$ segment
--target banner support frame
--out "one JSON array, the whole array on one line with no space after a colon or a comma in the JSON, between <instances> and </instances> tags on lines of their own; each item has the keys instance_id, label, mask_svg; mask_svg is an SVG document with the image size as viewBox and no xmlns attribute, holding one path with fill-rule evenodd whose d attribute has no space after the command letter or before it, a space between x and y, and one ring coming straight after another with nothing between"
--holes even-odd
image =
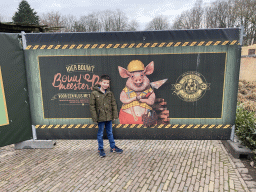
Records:
<instances>
[{"instance_id":1,"label":"banner support frame","mask_svg":"<svg viewBox=\"0 0 256 192\"><path fill-rule=\"evenodd\" d=\"M240 30L240 37L239 42L241 47L242 47L243 41L244 32L244 28L243 25L241 25ZM235 125L233 125L231 131L230 139L233 143L234 142L235 134Z\"/></svg>"},{"instance_id":2,"label":"banner support frame","mask_svg":"<svg viewBox=\"0 0 256 192\"><path fill-rule=\"evenodd\" d=\"M34 141L37 140L37 136L35 126L36 125L32 125L32 129L33 139Z\"/></svg>"},{"instance_id":3,"label":"banner support frame","mask_svg":"<svg viewBox=\"0 0 256 192\"><path fill-rule=\"evenodd\" d=\"M32 129L32 133L33 139L24 141L17 143L15 143L15 147L13 147L17 150L18 149L38 149L42 148L45 149L49 149L53 148L54 144L52 140L37 140L37 137L35 125L31 125ZM23 53L26 48L27 47L25 35L27 34L23 31L21 31L22 43ZM25 54L24 55L25 57Z\"/></svg>"},{"instance_id":4,"label":"banner support frame","mask_svg":"<svg viewBox=\"0 0 256 192\"><path fill-rule=\"evenodd\" d=\"M241 25L240 30L240 39L239 41L241 48L243 44L243 37L245 36L244 33L244 27L245 26Z\"/></svg>"},{"instance_id":5,"label":"banner support frame","mask_svg":"<svg viewBox=\"0 0 256 192\"><path fill-rule=\"evenodd\" d=\"M231 133L230 140L234 142L235 132L235 125L233 125L231 131Z\"/></svg>"},{"instance_id":6,"label":"banner support frame","mask_svg":"<svg viewBox=\"0 0 256 192\"><path fill-rule=\"evenodd\" d=\"M21 31L22 42L23 50L24 51L26 49L27 45L26 40L26 36L25 38L26 33L23 31ZM32 125L32 129L33 141L37 140L37 136L35 127L36 126Z\"/></svg>"}]
</instances>

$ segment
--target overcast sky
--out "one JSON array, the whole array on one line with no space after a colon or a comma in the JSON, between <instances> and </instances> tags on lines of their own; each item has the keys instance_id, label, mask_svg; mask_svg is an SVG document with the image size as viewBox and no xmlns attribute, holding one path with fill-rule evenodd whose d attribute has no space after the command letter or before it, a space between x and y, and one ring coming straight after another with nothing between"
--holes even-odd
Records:
<instances>
[{"instance_id":1,"label":"overcast sky","mask_svg":"<svg viewBox=\"0 0 256 192\"><path fill-rule=\"evenodd\" d=\"M37 12L39 16L45 13L52 11L58 11L64 15L72 14L78 19L83 15L96 11L101 11L109 9L115 10L116 9L120 9L128 16L129 20L136 19L140 25L140 29L144 29L145 25L150 21L157 15L164 15L169 17L171 23L175 17L183 11L190 9L195 4L196 0L133 0L27 0L31 7ZM1 3L0 14L5 19L11 20L11 18L17 10L18 7L21 0L0 0ZM204 6L206 6L215 0L202 0Z\"/></svg>"}]
</instances>

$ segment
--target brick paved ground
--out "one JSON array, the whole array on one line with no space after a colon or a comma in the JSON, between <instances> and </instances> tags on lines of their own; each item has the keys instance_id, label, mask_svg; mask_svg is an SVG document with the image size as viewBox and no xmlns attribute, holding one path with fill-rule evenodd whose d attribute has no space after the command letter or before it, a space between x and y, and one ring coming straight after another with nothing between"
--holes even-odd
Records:
<instances>
[{"instance_id":1,"label":"brick paved ground","mask_svg":"<svg viewBox=\"0 0 256 192\"><path fill-rule=\"evenodd\" d=\"M14 145L7 146L0 148L0 191L67 191L98 191L140 191L144 192L151 191L200 191L204 192L211 191L248 191L255 192L256 185L256 181L251 181L247 172L240 160L234 159L228 154L220 141L210 141L206 140L198 141L176 140L172 141L132 140L117 140L116 145L124 150L124 154L113 154L109 152L108 140L104 140L106 154L106 158L100 158L97 153L97 140L57 140L57 145L52 149L34 149L14 150Z\"/></svg>"}]
</instances>

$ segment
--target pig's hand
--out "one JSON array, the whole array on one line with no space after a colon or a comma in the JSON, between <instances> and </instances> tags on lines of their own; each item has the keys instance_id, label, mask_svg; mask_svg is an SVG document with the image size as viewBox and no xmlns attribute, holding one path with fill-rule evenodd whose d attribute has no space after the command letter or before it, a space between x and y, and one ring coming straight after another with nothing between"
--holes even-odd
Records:
<instances>
[{"instance_id":1,"label":"pig's hand","mask_svg":"<svg viewBox=\"0 0 256 192\"><path fill-rule=\"evenodd\" d=\"M136 97L130 98L129 99L127 95L123 90L120 95L120 100L122 103L127 104L133 101L136 101Z\"/></svg>"},{"instance_id":2,"label":"pig's hand","mask_svg":"<svg viewBox=\"0 0 256 192\"><path fill-rule=\"evenodd\" d=\"M139 101L143 103L145 103L149 105L153 105L155 101L155 93L153 92L148 98L144 99L140 99Z\"/></svg>"},{"instance_id":3,"label":"pig's hand","mask_svg":"<svg viewBox=\"0 0 256 192\"><path fill-rule=\"evenodd\" d=\"M143 97L140 96L137 96L136 99L139 100Z\"/></svg>"}]
</instances>

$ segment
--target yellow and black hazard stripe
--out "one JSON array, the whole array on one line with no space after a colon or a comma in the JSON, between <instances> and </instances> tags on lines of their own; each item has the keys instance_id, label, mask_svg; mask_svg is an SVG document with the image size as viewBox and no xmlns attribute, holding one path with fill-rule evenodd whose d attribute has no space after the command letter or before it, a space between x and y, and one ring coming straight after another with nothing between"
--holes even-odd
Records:
<instances>
[{"instance_id":1,"label":"yellow and black hazard stripe","mask_svg":"<svg viewBox=\"0 0 256 192\"><path fill-rule=\"evenodd\" d=\"M113 44L74 44L54 45L28 45L25 50L36 50L45 49L43 50L50 49L77 49L95 49L95 48L99 49L106 48L106 49L113 48L113 49L118 48L145 48L152 47L150 48L159 47L176 47L180 46L184 47L185 46L189 47L196 46L207 46L228 45L240 45L238 41L236 40L232 40L234 41L201 41L181 42L170 42L150 43L133 43Z\"/></svg>"},{"instance_id":2,"label":"yellow and black hazard stripe","mask_svg":"<svg viewBox=\"0 0 256 192\"><path fill-rule=\"evenodd\" d=\"M233 126L229 124L158 124L151 127L149 128L157 128L184 129L210 129L214 128L219 129L225 129L230 128ZM38 129L68 129L72 128L76 129L81 128L90 128L88 129L94 128L98 128L98 125L96 124L69 124L71 125L65 124L59 124L57 125L36 125L35 127ZM112 124L113 128L119 129L134 128L148 128L141 124Z\"/></svg>"}]
</instances>

